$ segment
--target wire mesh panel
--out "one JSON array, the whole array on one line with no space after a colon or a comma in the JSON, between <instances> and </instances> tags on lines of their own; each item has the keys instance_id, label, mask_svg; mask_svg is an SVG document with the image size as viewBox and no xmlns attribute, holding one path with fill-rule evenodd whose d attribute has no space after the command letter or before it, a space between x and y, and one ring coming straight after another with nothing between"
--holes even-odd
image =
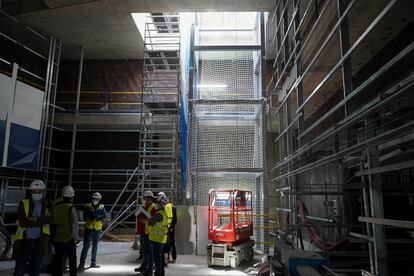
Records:
<instances>
[{"instance_id":1,"label":"wire mesh panel","mask_svg":"<svg viewBox=\"0 0 414 276\"><path fill-rule=\"evenodd\" d=\"M198 53L198 77L197 92L194 97L198 99L258 99L260 95L257 83L260 76L255 69L255 65L260 56L259 51L202 51Z\"/></svg>"},{"instance_id":2,"label":"wire mesh panel","mask_svg":"<svg viewBox=\"0 0 414 276\"><path fill-rule=\"evenodd\" d=\"M236 170L261 170L263 167L263 148L262 117L262 104L223 104L219 105L205 104L195 104L191 115L190 126L192 136L191 165L193 170L206 172L225 169Z\"/></svg>"},{"instance_id":3,"label":"wire mesh panel","mask_svg":"<svg viewBox=\"0 0 414 276\"><path fill-rule=\"evenodd\" d=\"M236 14L226 18L229 14L219 13L216 20L200 15L199 21L200 25L196 28L195 39L195 45L199 47L194 54L193 93L189 100L188 141L189 158L188 162L193 204L207 206L210 189L238 189L252 192L253 222L255 241L264 241L264 224L263 215L265 206L263 192L265 178L264 171L264 129L265 125L264 110L264 102L262 98L261 75L261 50L250 47L257 44L257 34L250 37L242 32L251 33L257 31L256 13L249 14L249 20L247 14ZM226 49L220 48L227 45ZM226 220L225 215L221 219Z\"/></svg>"}]
</instances>

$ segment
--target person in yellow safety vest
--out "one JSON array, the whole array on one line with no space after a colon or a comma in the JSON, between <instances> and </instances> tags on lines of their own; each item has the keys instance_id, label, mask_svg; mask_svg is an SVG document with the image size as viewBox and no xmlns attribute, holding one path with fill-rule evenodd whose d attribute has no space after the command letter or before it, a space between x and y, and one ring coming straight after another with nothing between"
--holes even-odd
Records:
<instances>
[{"instance_id":1,"label":"person in yellow safety vest","mask_svg":"<svg viewBox=\"0 0 414 276\"><path fill-rule=\"evenodd\" d=\"M156 214L157 211L154 203L154 196L152 191L145 191L143 196L144 200L144 205L143 209L138 209L136 214L137 218L136 232L140 237L140 246L143 252L143 262L141 266L135 269L136 272L143 272L144 275L152 275L153 267L152 249L152 245L148 237L149 231L148 219Z\"/></svg>"},{"instance_id":2,"label":"person in yellow safety vest","mask_svg":"<svg viewBox=\"0 0 414 276\"><path fill-rule=\"evenodd\" d=\"M66 255L69 261L69 266L70 276L77 276L77 268L76 245L80 240L78 233L78 218L76 210L73 204L73 199L75 195L74 189L70 186L65 186L62 191L62 197L55 202L55 211L56 217L55 222L52 226L52 238L55 250L55 254L53 259L52 276L61 276L64 268L64 255Z\"/></svg>"},{"instance_id":3,"label":"person in yellow safety vest","mask_svg":"<svg viewBox=\"0 0 414 276\"><path fill-rule=\"evenodd\" d=\"M168 198L164 195L162 195L157 197L157 214L149 219L148 224L150 225L149 230L149 239L152 244L153 253L153 257L155 265L155 271L154 276L164 276L165 272L164 268L165 266L163 252L163 246L167 243L168 231L168 218L165 210L165 206L168 202Z\"/></svg>"},{"instance_id":4,"label":"person in yellow safety vest","mask_svg":"<svg viewBox=\"0 0 414 276\"><path fill-rule=\"evenodd\" d=\"M33 180L29 186L30 196L31 197L21 200L18 206L17 217L17 230L13 247L13 257L16 261L13 276L21 276L25 274L27 262L30 271L30 275L37 276L40 272L42 264L42 257L50 253L50 229L49 225L54 222L54 211L52 202L46 199L46 186L42 180Z\"/></svg>"},{"instance_id":5,"label":"person in yellow safety vest","mask_svg":"<svg viewBox=\"0 0 414 276\"><path fill-rule=\"evenodd\" d=\"M167 215L168 223L168 237L167 242L164 247L164 255L165 261L164 259L165 266L168 266L168 263L175 263L177 256L175 242L175 227L177 220L176 213L176 209L170 200L165 194L164 192L158 192L158 197L162 196L165 197L168 202L165 206L165 210ZM170 255L171 252L171 257Z\"/></svg>"},{"instance_id":6,"label":"person in yellow safety vest","mask_svg":"<svg viewBox=\"0 0 414 276\"><path fill-rule=\"evenodd\" d=\"M103 222L107 216L105 208L103 204L101 204L102 197L100 193L96 192L92 195L91 203L86 204L84 212L85 222L85 229L83 247L81 254L80 261L78 268L78 271L83 271L85 268L85 262L87 254L92 242L92 248L91 263L90 267L95 268L99 267L96 263L97 250L100 237L100 232L103 226Z\"/></svg>"}]
</instances>

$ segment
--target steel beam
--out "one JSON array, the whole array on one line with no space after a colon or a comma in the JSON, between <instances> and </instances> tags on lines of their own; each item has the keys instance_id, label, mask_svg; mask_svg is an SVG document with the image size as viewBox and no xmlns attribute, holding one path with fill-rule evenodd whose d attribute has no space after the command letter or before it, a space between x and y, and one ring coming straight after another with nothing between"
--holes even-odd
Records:
<instances>
[{"instance_id":1,"label":"steel beam","mask_svg":"<svg viewBox=\"0 0 414 276\"><path fill-rule=\"evenodd\" d=\"M360 216L359 218L358 216L358 221L377 225L385 226L389 226L393 227L410 229L414 229L414 221L394 220L375 217L364 217Z\"/></svg>"}]
</instances>

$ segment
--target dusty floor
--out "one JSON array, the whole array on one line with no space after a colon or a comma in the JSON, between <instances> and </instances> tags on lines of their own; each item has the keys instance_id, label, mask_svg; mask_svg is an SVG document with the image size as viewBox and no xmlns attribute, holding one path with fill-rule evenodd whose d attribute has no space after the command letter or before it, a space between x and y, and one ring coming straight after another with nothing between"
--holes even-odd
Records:
<instances>
[{"instance_id":1,"label":"dusty floor","mask_svg":"<svg viewBox=\"0 0 414 276\"><path fill-rule=\"evenodd\" d=\"M101 242L98 251L98 256L97 261L101 268L90 268L78 275L86 276L99 275L140 275L134 272L134 269L140 265L134 260L137 258L138 252L131 249L131 243ZM186 255L179 255L177 261L177 263L169 265L166 269L166 275L171 276L193 276L216 275L231 276L256 275L258 268L258 264L260 257L256 257L251 263L245 264L238 269L212 268L206 267L206 256ZM13 271L14 263L13 261L4 261L0 263L0 276L12 275ZM80 254L80 246L78 249L78 257ZM87 264L90 259L88 255Z\"/></svg>"}]
</instances>

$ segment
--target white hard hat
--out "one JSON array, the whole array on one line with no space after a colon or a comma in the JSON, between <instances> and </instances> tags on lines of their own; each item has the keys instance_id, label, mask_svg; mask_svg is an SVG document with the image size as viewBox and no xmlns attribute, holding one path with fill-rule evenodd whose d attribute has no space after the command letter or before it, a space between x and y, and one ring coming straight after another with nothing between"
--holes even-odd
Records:
<instances>
[{"instance_id":1,"label":"white hard hat","mask_svg":"<svg viewBox=\"0 0 414 276\"><path fill-rule=\"evenodd\" d=\"M143 197L150 197L154 198L153 192L148 190L146 192L145 190Z\"/></svg>"},{"instance_id":2,"label":"white hard hat","mask_svg":"<svg viewBox=\"0 0 414 276\"><path fill-rule=\"evenodd\" d=\"M92 196L92 198L101 200L102 198L101 194L99 192L95 192Z\"/></svg>"},{"instance_id":3,"label":"white hard hat","mask_svg":"<svg viewBox=\"0 0 414 276\"><path fill-rule=\"evenodd\" d=\"M29 188L29 190L42 190L46 189L46 186L42 180L33 180L30 185Z\"/></svg>"},{"instance_id":4,"label":"white hard hat","mask_svg":"<svg viewBox=\"0 0 414 276\"><path fill-rule=\"evenodd\" d=\"M62 190L62 196L64 197L73 198L75 196L75 192L73 188L71 187L73 186L65 186Z\"/></svg>"},{"instance_id":5,"label":"white hard hat","mask_svg":"<svg viewBox=\"0 0 414 276\"><path fill-rule=\"evenodd\" d=\"M167 196L166 196L164 192L159 192L157 197L157 201L165 204L169 202L169 200Z\"/></svg>"}]
</instances>

